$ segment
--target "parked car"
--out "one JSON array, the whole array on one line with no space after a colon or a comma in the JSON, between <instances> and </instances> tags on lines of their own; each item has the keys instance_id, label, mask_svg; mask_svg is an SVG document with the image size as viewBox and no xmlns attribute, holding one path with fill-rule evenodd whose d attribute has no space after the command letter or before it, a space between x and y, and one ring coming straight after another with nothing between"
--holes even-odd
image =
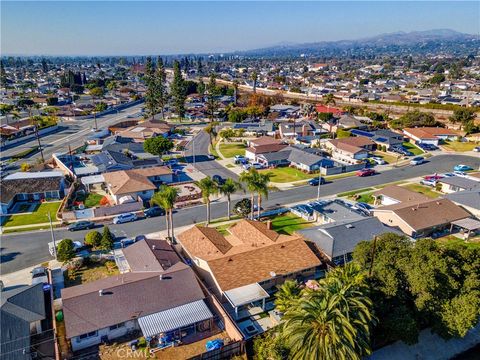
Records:
<instances>
[{"instance_id":1,"label":"parked car","mask_svg":"<svg viewBox=\"0 0 480 360\"><path fill-rule=\"evenodd\" d=\"M453 175L454 174L456 176L462 177L466 177L469 175L465 172L461 171L454 171Z\"/></svg>"},{"instance_id":2,"label":"parked car","mask_svg":"<svg viewBox=\"0 0 480 360\"><path fill-rule=\"evenodd\" d=\"M360 211L368 215L370 215L372 207L368 204L363 202L356 202L352 207L352 208Z\"/></svg>"},{"instance_id":3,"label":"parked car","mask_svg":"<svg viewBox=\"0 0 480 360\"><path fill-rule=\"evenodd\" d=\"M144 214L147 218L165 215L165 211L163 208L156 206L154 206L144 210Z\"/></svg>"},{"instance_id":4,"label":"parked car","mask_svg":"<svg viewBox=\"0 0 480 360\"><path fill-rule=\"evenodd\" d=\"M392 151L393 151L406 156L411 156L414 154L405 148L406 147L400 146L395 146L397 147L392 147Z\"/></svg>"},{"instance_id":5,"label":"parked car","mask_svg":"<svg viewBox=\"0 0 480 360\"><path fill-rule=\"evenodd\" d=\"M252 167L251 164L247 163L245 163L244 165L243 163L243 168L246 170L248 170Z\"/></svg>"},{"instance_id":6,"label":"parked car","mask_svg":"<svg viewBox=\"0 0 480 360\"><path fill-rule=\"evenodd\" d=\"M453 173L449 173L451 172L447 173L444 173L443 176L446 177L450 177L457 176Z\"/></svg>"},{"instance_id":7,"label":"parked car","mask_svg":"<svg viewBox=\"0 0 480 360\"><path fill-rule=\"evenodd\" d=\"M413 166L423 164L425 162L425 158L423 157L416 157L412 159L411 158L410 165L415 165Z\"/></svg>"},{"instance_id":8,"label":"parked car","mask_svg":"<svg viewBox=\"0 0 480 360\"><path fill-rule=\"evenodd\" d=\"M219 175L213 175L212 178L213 181L219 185L223 185L225 183L225 179L223 178Z\"/></svg>"},{"instance_id":9,"label":"parked car","mask_svg":"<svg viewBox=\"0 0 480 360\"><path fill-rule=\"evenodd\" d=\"M374 175L376 174L375 170L371 169L363 169L356 172L356 176L363 177Z\"/></svg>"},{"instance_id":10,"label":"parked car","mask_svg":"<svg viewBox=\"0 0 480 360\"><path fill-rule=\"evenodd\" d=\"M264 165L254 162L256 163L252 163L251 166L258 170L259 169L263 169L264 167Z\"/></svg>"},{"instance_id":11,"label":"parked car","mask_svg":"<svg viewBox=\"0 0 480 360\"><path fill-rule=\"evenodd\" d=\"M237 164L243 164L247 162L247 160L244 156L240 155L236 155L234 158L234 163Z\"/></svg>"},{"instance_id":12,"label":"parked car","mask_svg":"<svg viewBox=\"0 0 480 360\"><path fill-rule=\"evenodd\" d=\"M322 177L317 177L309 180L308 183L311 186L318 186L320 182L320 185L322 185L326 183L325 179Z\"/></svg>"},{"instance_id":13,"label":"parked car","mask_svg":"<svg viewBox=\"0 0 480 360\"><path fill-rule=\"evenodd\" d=\"M95 223L94 223L90 221L80 221L69 225L67 229L70 231L75 231L82 230L91 229L95 227Z\"/></svg>"},{"instance_id":14,"label":"parked car","mask_svg":"<svg viewBox=\"0 0 480 360\"><path fill-rule=\"evenodd\" d=\"M132 222L136 220L137 220L137 215L132 213L125 213L115 217L113 220L113 224L120 224L128 222Z\"/></svg>"},{"instance_id":15,"label":"parked car","mask_svg":"<svg viewBox=\"0 0 480 360\"><path fill-rule=\"evenodd\" d=\"M437 181L445 177L444 175L436 174L432 175L428 175L424 177L424 180L432 180Z\"/></svg>"},{"instance_id":16,"label":"parked car","mask_svg":"<svg viewBox=\"0 0 480 360\"><path fill-rule=\"evenodd\" d=\"M438 148L438 147L432 144L428 144L421 143L417 144L420 148L424 150L429 151L437 150Z\"/></svg>"},{"instance_id":17,"label":"parked car","mask_svg":"<svg viewBox=\"0 0 480 360\"><path fill-rule=\"evenodd\" d=\"M480 152L480 146L478 146L474 148L473 151L476 152Z\"/></svg>"},{"instance_id":18,"label":"parked car","mask_svg":"<svg viewBox=\"0 0 480 360\"><path fill-rule=\"evenodd\" d=\"M379 157L371 157L370 159L374 161L377 165L382 165L386 164L385 160L383 158Z\"/></svg>"},{"instance_id":19,"label":"parked car","mask_svg":"<svg viewBox=\"0 0 480 360\"><path fill-rule=\"evenodd\" d=\"M33 285L40 284L38 283L47 284L48 282L48 277L47 268L46 268L42 266L38 267L35 267L31 272L32 276L30 277L32 278L31 283Z\"/></svg>"},{"instance_id":20,"label":"parked car","mask_svg":"<svg viewBox=\"0 0 480 360\"><path fill-rule=\"evenodd\" d=\"M457 164L459 165L454 166L453 170L455 171L459 171L463 172L473 170L473 168L467 165L461 164Z\"/></svg>"},{"instance_id":21,"label":"parked car","mask_svg":"<svg viewBox=\"0 0 480 360\"><path fill-rule=\"evenodd\" d=\"M207 158L211 160L215 160L215 156L211 154L209 154L208 153Z\"/></svg>"},{"instance_id":22,"label":"parked car","mask_svg":"<svg viewBox=\"0 0 480 360\"><path fill-rule=\"evenodd\" d=\"M433 179L423 179L419 182L423 185L434 187L437 185L437 180Z\"/></svg>"}]
</instances>

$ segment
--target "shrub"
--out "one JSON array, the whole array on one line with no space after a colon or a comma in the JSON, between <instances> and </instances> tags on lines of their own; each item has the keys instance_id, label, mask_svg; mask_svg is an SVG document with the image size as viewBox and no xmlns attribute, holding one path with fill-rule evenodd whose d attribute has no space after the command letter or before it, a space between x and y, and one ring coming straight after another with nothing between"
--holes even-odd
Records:
<instances>
[{"instance_id":1,"label":"shrub","mask_svg":"<svg viewBox=\"0 0 480 360\"><path fill-rule=\"evenodd\" d=\"M68 261L75 257L75 253L73 241L70 239L64 239L58 244L57 249L57 260L64 262Z\"/></svg>"},{"instance_id":2,"label":"shrub","mask_svg":"<svg viewBox=\"0 0 480 360\"><path fill-rule=\"evenodd\" d=\"M112 234L107 226L104 226L103 230L102 237L100 245L100 248L104 250L110 250L113 248L113 244L114 238L113 234Z\"/></svg>"},{"instance_id":3,"label":"shrub","mask_svg":"<svg viewBox=\"0 0 480 360\"><path fill-rule=\"evenodd\" d=\"M99 247L101 243L102 239L102 235L97 231L92 231L88 233L87 233L85 237L85 242L84 240L85 245L93 247Z\"/></svg>"},{"instance_id":4,"label":"shrub","mask_svg":"<svg viewBox=\"0 0 480 360\"><path fill-rule=\"evenodd\" d=\"M22 163L20 167L20 170L23 172L27 172L31 170L32 166L30 164L26 163Z\"/></svg>"}]
</instances>

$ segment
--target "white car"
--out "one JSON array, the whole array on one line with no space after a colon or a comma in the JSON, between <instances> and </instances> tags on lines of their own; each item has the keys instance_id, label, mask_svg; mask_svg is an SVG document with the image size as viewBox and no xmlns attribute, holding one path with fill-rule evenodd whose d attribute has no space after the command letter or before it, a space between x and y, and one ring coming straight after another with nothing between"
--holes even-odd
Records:
<instances>
[{"instance_id":1,"label":"white car","mask_svg":"<svg viewBox=\"0 0 480 360\"><path fill-rule=\"evenodd\" d=\"M40 283L44 284L48 284L48 276L47 269L42 266L34 268L31 272L32 276L32 285L35 285Z\"/></svg>"},{"instance_id":2,"label":"white car","mask_svg":"<svg viewBox=\"0 0 480 360\"><path fill-rule=\"evenodd\" d=\"M437 183L437 181L433 180L423 179L419 182L422 184L428 186L435 187Z\"/></svg>"},{"instance_id":3,"label":"white car","mask_svg":"<svg viewBox=\"0 0 480 360\"><path fill-rule=\"evenodd\" d=\"M385 160L384 160L380 157L371 157L370 159L374 161L377 165L382 165L386 164Z\"/></svg>"},{"instance_id":4,"label":"white car","mask_svg":"<svg viewBox=\"0 0 480 360\"><path fill-rule=\"evenodd\" d=\"M136 220L137 220L137 215L132 213L127 213L119 215L113 219L113 224L120 224L128 222L132 222Z\"/></svg>"},{"instance_id":5,"label":"white car","mask_svg":"<svg viewBox=\"0 0 480 360\"><path fill-rule=\"evenodd\" d=\"M251 166L258 170L259 169L263 169L264 167L262 164L258 163L252 163Z\"/></svg>"},{"instance_id":6,"label":"white car","mask_svg":"<svg viewBox=\"0 0 480 360\"><path fill-rule=\"evenodd\" d=\"M426 160L422 157L416 157L410 160L410 165L419 165L424 163L425 161Z\"/></svg>"},{"instance_id":7,"label":"white car","mask_svg":"<svg viewBox=\"0 0 480 360\"><path fill-rule=\"evenodd\" d=\"M452 173L456 176L462 177L466 177L469 175L465 172L461 171L455 171Z\"/></svg>"}]
</instances>

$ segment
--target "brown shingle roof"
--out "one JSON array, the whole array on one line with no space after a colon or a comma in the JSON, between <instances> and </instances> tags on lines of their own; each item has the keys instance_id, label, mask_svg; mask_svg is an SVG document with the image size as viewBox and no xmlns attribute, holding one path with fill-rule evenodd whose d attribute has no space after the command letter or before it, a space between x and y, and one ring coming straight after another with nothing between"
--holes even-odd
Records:
<instances>
[{"instance_id":1,"label":"brown shingle roof","mask_svg":"<svg viewBox=\"0 0 480 360\"><path fill-rule=\"evenodd\" d=\"M163 271L168 269L181 261L181 260L167 241L163 240L146 239L135 243L123 249L123 253L132 272L141 271Z\"/></svg>"},{"instance_id":2,"label":"brown shingle roof","mask_svg":"<svg viewBox=\"0 0 480 360\"><path fill-rule=\"evenodd\" d=\"M397 200L400 202L422 202L429 201L430 198L420 193L412 191L404 187L396 185L389 185L385 187L372 193L372 195L376 196L383 195Z\"/></svg>"},{"instance_id":3,"label":"brown shingle roof","mask_svg":"<svg viewBox=\"0 0 480 360\"><path fill-rule=\"evenodd\" d=\"M153 190L157 187L144 176L136 172L136 170L129 170L123 171L108 172L103 174L105 181L108 185L113 195L124 194L142 191Z\"/></svg>"},{"instance_id":4,"label":"brown shingle roof","mask_svg":"<svg viewBox=\"0 0 480 360\"><path fill-rule=\"evenodd\" d=\"M67 338L70 338L126 321L203 299L205 297L196 279L192 269L183 263L179 263L165 272L135 272L114 276L77 286L63 289L61 290ZM103 290L103 296L99 296L99 290Z\"/></svg>"},{"instance_id":5,"label":"brown shingle roof","mask_svg":"<svg viewBox=\"0 0 480 360\"><path fill-rule=\"evenodd\" d=\"M64 178L56 176L54 177L31 178L17 179L3 179L0 182L0 202L6 204L10 202L15 196L17 194L25 193L30 194L39 192L54 191L60 190L62 179Z\"/></svg>"},{"instance_id":6,"label":"brown shingle roof","mask_svg":"<svg viewBox=\"0 0 480 360\"><path fill-rule=\"evenodd\" d=\"M260 154L279 151L287 147L289 145L283 144L271 144L267 145L262 145L254 147L249 147L245 150L247 151L258 155L259 154Z\"/></svg>"},{"instance_id":7,"label":"brown shingle roof","mask_svg":"<svg viewBox=\"0 0 480 360\"><path fill-rule=\"evenodd\" d=\"M276 232L268 229L266 224L256 221L249 220L245 219L231 226L228 230L231 234L240 239L245 243L262 243L269 244L276 241L280 235Z\"/></svg>"},{"instance_id":8,"label":"brown shingle roof","mask_svg":"<svg viewBox=\"0 0 480 360\"><path fill-rule=\"evenodd\" d=\"M199 257L205 260L225 254L232 248L232 245L226 240L224 236L215 229L197 225L183 232L177 236L181 243L187 250L190 253L194 256Z\"/></svg>"},{"instance_id":9,"label":"brown shingle roof","mask_svg":"<svg viewBox=\"0 0 480 360\"><path fill-rule=\"evenodd\" d=\"M335 139L333 140L329 140L329 143L334 146L334 147L347 152L354 154L364 151L366 151L364 148L346 143L339 141L342 139Z\"/></svg>"},{"instance_id":10,"label":"brown shingle roof","mask_svg":"<svg viewBox=\"0 0 480 360\"><path fill-rule=\"evenodd\" d=\"M173 174L172 170L169 167L165 166L155 166L153 167L143 168L131 170L131 171L143 176L147 177L165 175Z\"/></svg>"},{"instance_id":11,"label":"brown shingle roof","mask_svg":"<svg viewBox=\"0 0 480 360\"><path fill-rule=\"evenodd\" d=\"M261 137L251 140L250 141L251 146L255 147L267 145L272 145L281 144L282 142L281 140L275 139L269 136L261 136Z\"/></svg>"},{"instance_id":12,"label":"brown shingle roof","mask_svg":"<svg viewBox=\"0 0 480 360\"><path fill-rule=\"evenodd\" d=\"M405 128L404 131L416 137L421 138L429 139L436 138L436 136L443 135L455 136L459 134L455 131L450 129L438 127L419 127L415 128Z\"/></svg>"}]
</instances>

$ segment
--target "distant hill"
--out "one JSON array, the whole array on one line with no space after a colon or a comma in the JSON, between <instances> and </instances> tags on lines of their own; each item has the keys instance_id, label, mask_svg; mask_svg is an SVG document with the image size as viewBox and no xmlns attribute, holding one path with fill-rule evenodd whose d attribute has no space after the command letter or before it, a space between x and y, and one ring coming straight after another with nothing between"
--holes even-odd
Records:
<instances>
[{"instance_id":1,"label":"distant hill","mask_svg":"<svg viewBox=\"0 0 480 360\"><path fill-rule=\"evenodd\" d=\"M256 56L261 56L265 55L272 56L297 56L301 54L310 55L314 56L319 55L327 56L342 52L353 53L378 52L402 52L419 53L445 51L454 53L463 52L477 52L480 44L480 37L476 35L467 34L448 29L436 29L436 30L405 32L398 32L383 34L367 38L352 40L326 41L310 43L296 44L284 44L241 52L242 54Z\"/></svg>"}]
</instances>

